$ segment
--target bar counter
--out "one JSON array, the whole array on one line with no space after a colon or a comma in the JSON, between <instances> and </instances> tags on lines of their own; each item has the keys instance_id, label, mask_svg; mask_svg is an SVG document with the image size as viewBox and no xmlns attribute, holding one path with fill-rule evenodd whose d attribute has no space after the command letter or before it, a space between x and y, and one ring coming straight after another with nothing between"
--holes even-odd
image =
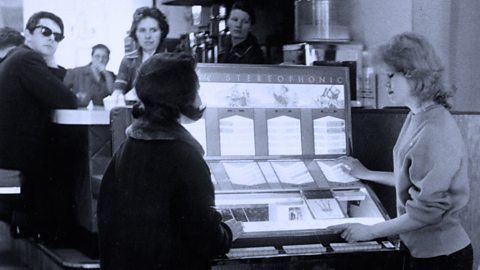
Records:
<instances>
[{"instance_id":1,"label":"bar counter","mask_svg":"<svg viewBox=\"0 0 480 270\"><path fill-rule=\"evenodd\" d=\"M68 181L74 185L74 198L76 210L75 216L76 222L80 226L90 232L96 232L96 199L103 172L112 156L112 135L110 129L110 111L96 105L93 109L81 108L74 110L63 109L54 111L52 115L53 131L54 129L53 139L55 150L54 163L58 164L55 175L64 181Z\"/></svg>"},{"instance_id":2,"label":"bar counter","mask_svg":"<svg viewBox=\"0 0 480 270\"><path fill-rule=\"evenodd\" d=\"M55 110L52 115L52 122L56 124L67 125L110 125L110 111L105 109L101 106L94 106L94 109L81 108L74 110L69 109L65 109Z\"/></svg>"}]
</instances>

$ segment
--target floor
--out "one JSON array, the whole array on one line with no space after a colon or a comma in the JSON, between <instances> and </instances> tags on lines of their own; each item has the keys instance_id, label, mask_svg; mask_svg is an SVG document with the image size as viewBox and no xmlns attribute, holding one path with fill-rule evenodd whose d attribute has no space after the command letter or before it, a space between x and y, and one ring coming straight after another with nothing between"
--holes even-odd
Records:
<instances>
[{"instance_id":1,"label":"floor","mask_svg":"<svg viewBox=\"0 0 480 270\"><path fill-rule=\"evenodd\" d=\"M30 268L23 266L17 257L16 259L14 255L11 251L11 239L8 225L0 221L0 270L29 270Z\"/></svg>"}]
</instances>

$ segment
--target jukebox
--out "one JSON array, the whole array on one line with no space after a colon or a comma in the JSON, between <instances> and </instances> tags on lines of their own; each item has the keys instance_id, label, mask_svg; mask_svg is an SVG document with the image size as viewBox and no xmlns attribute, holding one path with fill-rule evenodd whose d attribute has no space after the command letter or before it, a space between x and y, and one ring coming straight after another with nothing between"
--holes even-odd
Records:
<instances>
[{"instance_id":1,"label":"jukebox","mask_svg":"<svg viewBox=\"0 0 480 270\"><path fill-rule=\"evenodd\" d=\"M374 192L365 184L338 169L336 158L352 154L349 71L346 67L225 65L200 64L198 70L200 85L200 95L206 108L204 118L197 122L185 126L204 147L216 194L216 206L224 220L235 219L243 223L245 234L233 243L233 247L226 258L214 261L217 269L248 269L254 265L261 265L263 269L351 269L355 267L378 269L403 269L403 257L398 241L386 239L348 244L326 227L332 225L350 223L375 224L389 218Z\"/></svg>"}]
</instances>

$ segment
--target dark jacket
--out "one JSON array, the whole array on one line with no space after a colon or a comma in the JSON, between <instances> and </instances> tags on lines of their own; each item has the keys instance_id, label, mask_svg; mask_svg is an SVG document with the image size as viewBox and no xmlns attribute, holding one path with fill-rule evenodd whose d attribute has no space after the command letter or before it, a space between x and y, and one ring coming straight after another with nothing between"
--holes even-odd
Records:
<instances>
[{"instance_id":1,"label":"dark jacket","mask_svg":"<svg viewBox=\"0 0 480 270\"><path fill-rule=\"evenodd\" d=\"M124 56L120 64L119 70L117 76L115 80L113 90L119 89L121 90L125 93L131 90L134 86L138 71L139 68L142 63L142 54L141 50L137 50Z\"/></svg>"},{"instance_id":2,"label":"dark jacket","mask_svg":"<svg viewBox=\"0 0 480 270\"><path fill-rule=\"evenodd\" d=\"M15 169L34 176L45 169L47 160L46 155L49 151L49 143L51 118L52 110L64 108L68 109L76 107L76 97L47 66L41 55L26 46L21 46L11 51L4 59L0 59L0 168Z\"/></svg>"},{"instance_id":3,"label":"dark jacket","mask_svg":"<svg viewBox=\"0 0 480 270\"><path fill-rule=\"evenodd\" d=\"M255 37L251 34L249 34L246 40L232 47L232 43L230 35L224 39L223 47L219 50L218 63L227 63L250 64L263 64L265 61L263 52L260 47Z\"/></svg>"},{"instance_id":4,"label":"dark jacket","mask_svg":"<svg viewBox=\"0 0 480 270\"><path fill-rule=\"evenodd\" d=\"M113 269L117 270L128 269L210 269L210 259L226 253L230 248L232 236L227 226L221 222L221 216L214 208L214 190L210 177L210 171L201 154L201 147L181 125L177 124L171 127L152 127L139 118L127 131L129 137L115 154L104 175L101 185L98 204L98 221L100 256L102 270Z\"/></svg>"},{"instance_id":5,"label":"dark jacket","mask_svg":"<svg viewBox=\"0 0 480 270\"><path fill-rule=\"evenodd\" d=\"M122 90L124 94L134 88L140 65L142 64L143 58L143 50L140 46L139 48L133 51L126 53L121 62L116 78L115 78L113 90ZM156 49L155 54L157 53L167 51L162 42Z\"/></svg>"},{"instance_id":6,"label":"dark jacket","mask_svg":"<svg viewBox=\"0 0 480 270\"><path fill-rule=\"evenodd\" d=\"M48 67L48 68L55 76L61 80L65 80L64 79L66 75L67 71L63 66L58 65L56 68L52 67Z\"/></svg>"},{"instance_id":7,"label":"dark jacket","mask_svg":"<svg viewBox=\"0 0 480 270\"><path fill-rule=\"evenodd\" d=\"M91 64L79 67L71 69L69 69L66 73L64 80L65 85L73 90L74 93L84 93L87 97L83 101L80 106L84 106L88 105L89 100L92 100L93 104L99 106L103 105L103 100L106 96L110 95L113 89L113 83L115 76L113 72L107 71L109 74L107 79L104 74L100 74L101 78L100 81L97 81L93 72L91 68Z\"/></svg>"}]
</instances>

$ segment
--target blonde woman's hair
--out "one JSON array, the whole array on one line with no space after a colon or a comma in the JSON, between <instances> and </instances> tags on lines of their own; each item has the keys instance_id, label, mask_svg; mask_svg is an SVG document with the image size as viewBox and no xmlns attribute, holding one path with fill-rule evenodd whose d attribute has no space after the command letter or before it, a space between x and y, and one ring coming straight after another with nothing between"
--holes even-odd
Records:
<instances>
[{"instance_id":1,"label":"blonde woman's hair","mask_svg":"<svg viewBox=\"0 0 480 270\"><path fill-rule=\"evenodd\" d=\"M387 43L379 47L374 57L374 63L379 64L385 64L396 72L403 73L412 85L413 95L419 98L421 102L432 100L437 103L442 105L448 109L452 108L451 99L455 92L455 88L450 89L446 89L443 77L444 69L440 59L435 52L433 47L426 38L421 35L410 32L406 32L395 36Z\"/></svg>"}]
</instances>

